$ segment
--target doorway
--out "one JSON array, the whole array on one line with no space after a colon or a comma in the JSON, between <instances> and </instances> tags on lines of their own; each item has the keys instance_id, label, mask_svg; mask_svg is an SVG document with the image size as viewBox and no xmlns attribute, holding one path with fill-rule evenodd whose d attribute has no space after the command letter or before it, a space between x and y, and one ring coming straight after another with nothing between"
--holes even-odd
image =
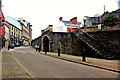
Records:
<instances>
[{"instance_id":1,"label":"doorway","mask_svg":"<svg viewBox=\"0 0 120 80\"><path fill-rule=\"evenodd\" d=\"M45 52L49 52L49 40L47 36L45 36L43 40L43 51Z\"/></svg>"}]
</instances>

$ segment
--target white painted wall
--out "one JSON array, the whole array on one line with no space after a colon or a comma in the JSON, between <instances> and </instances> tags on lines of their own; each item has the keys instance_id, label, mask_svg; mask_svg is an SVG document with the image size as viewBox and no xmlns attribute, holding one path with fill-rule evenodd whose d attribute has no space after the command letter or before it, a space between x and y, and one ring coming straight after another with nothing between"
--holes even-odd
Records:
<instances>
[{"instance_id":1,"label":"white painted wall","mask_svg":"<svg viewBox=\"0 0 120 80\"><path fill-rule=\"evenodd\" d=\"M53 27L53 32L67 32L67 26L61 21L59 21L58 25Z\"/></svg>"}]
</instances>

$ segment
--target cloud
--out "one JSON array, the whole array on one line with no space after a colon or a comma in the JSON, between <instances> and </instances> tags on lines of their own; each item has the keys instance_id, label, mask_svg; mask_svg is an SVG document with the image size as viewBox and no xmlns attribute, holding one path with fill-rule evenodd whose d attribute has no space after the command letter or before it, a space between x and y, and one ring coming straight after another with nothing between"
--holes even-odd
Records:
<instances>
[{"instance_id":1,"label":"cloud","mask_svg":"<svg viewBox=\"0 0 120 80\"><path fill-rule=\"evenodd\" d=\"M84 15L85 16L94 16L96 14L102 14L104 12L103 5L106 5L106 10L111 11L117 9L117 5L116 1L112 0L3 0L3 6L4 4L3 11L5 16L10 16L14 18L22 18L30 22L33 26L33 38L35 38L40 35L41 28L42 30L50 25L56 25L58 21L59 17L63 17L64 20L69 20L74 17L78 17L78 20L80 23Z\"/></svg>"}]
</instances>

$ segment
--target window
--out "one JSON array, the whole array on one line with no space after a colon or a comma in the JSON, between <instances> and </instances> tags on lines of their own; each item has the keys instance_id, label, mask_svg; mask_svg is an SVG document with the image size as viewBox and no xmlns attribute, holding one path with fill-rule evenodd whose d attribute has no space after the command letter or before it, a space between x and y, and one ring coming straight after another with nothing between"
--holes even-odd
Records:
<instances>
[{"instance_id":1,"label":"window","mask_svg":"<svg viewBox=\"0 0 120 80\"><path fill-rule=\"evenodd\" d=\"M12 29L13 31L13 27L12 25Z\"/></svg>"},{"instance_id":2,"label":"window","mask_svg":"<svg viewBox=\"0 0 120 80\"><path fill-rule=\"evenodd\" d=\"M16 31L17 33L17 28Z\"/></svg>"},{"instance_id":3,"label":"window","mask_svg":"<svg viewBox=\"0 0 120 80\"><path fill-rule=\"evenodd\" d=\"M14 34L15 32L15 27L14 29Z\"/></svg>"}]
</instances>

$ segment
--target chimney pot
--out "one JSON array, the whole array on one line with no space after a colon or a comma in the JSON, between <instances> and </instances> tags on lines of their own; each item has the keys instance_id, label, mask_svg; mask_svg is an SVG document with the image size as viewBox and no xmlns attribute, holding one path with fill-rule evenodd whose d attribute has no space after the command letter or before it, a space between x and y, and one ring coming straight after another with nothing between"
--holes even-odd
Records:
<instances>
[{"instance_id":1,"label":"chimney pot","mask_svg":"<svg viewBox=\"0 0 120 80\"><path fill-rule=\"evenodd\" d=\"M61 18L60 16L59 21L62 21L62 17Z\"/></svg>"},{"instance_id":2,"label":"chimney pot","mask_svg":"<svg viewBox=\"0 0 120 80\"><path fill-rule=\"evenodd\" d=\"M77 23L77 17L75 17L70 20L70 21L74 23Z\"/></svg>"}]
</instances>

